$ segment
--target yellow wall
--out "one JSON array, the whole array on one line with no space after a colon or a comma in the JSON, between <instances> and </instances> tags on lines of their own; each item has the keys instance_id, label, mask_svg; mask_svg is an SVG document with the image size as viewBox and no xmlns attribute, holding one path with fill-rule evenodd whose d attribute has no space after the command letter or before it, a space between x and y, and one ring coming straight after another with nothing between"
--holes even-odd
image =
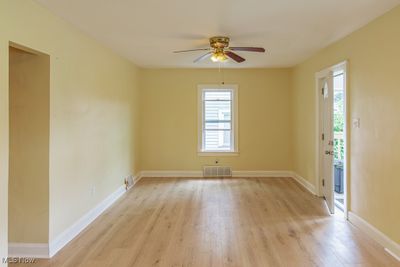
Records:
<instances>
[{"instance_id":1,"label":"yellow wall","mask_svg":"<svg viewBox=\"0 0 400 267\"><path fill-rule=\"evenodd\" d=\"M293 74L294 134L294 170L314 184L316 180L314 171L315 155L315 84L314 75L317 71L346 59L349 59L349 86L348 90L349 118L361 118L361 128L350 129L350 185L351 189L350 204L350 209L400 244L400 210L398 206L400 202L398 166L400 159L400 104L399 76L400 48L400 7L398 7L342 40L318 53L310 59L296 67Z\"/></svg>"},{"instance_id":2,"label":"yellow wall","mask_svg":"<svg viewBox=\"0 0 400 267\"><path fill-rule=\"evenodd\" d=\"M138 94L137 79L137 68L87 36L83 34L32 1L24 0L1 0L0 5L0 214L0 258L7 255L8 143L8 47L10 41L26 46L50 55L50 165L49 170L50 182L50 226L49 239L51 240L120 186L124 177L137 171L137 160L135 156L137 121ZM91 196L90 191L93 186L97 187L95 194Z\"/></svg>"},{"instance_id":3,"label":"yellow wall","mask_svg":"<svg viewBox=\"0 0 400 267\"><path fill-rule=\"evenodd\" d=\"M49 57L45 55L36 55L12 48L9 52L10 60L9 69L10 73L9 78L10 131L9 182L9 242L34 243L48 243L49 223L49 116L50 70Z\"/></svg>"},{"instance_id":4,"label":"yellow wall","mask_svg":"<svg viewBox=\"0 0 400 267\"><path fill-rule=\"evenodd\" d=\"M215 157L201 157L197 155L198 133L197 84L218 84L220 80L220 75L217 69L143 69L141 73L141 112L142 116L140 158L142 170L201 170L203 164L214 164ZM289 104L290 94L290 69L230 69L224 70L225 84L238 84L239 118L239 156L219 157L221 166L225 164L232 166L234 170L292 170L291 145L291 109Z\"/></svg>"}]
</instances>

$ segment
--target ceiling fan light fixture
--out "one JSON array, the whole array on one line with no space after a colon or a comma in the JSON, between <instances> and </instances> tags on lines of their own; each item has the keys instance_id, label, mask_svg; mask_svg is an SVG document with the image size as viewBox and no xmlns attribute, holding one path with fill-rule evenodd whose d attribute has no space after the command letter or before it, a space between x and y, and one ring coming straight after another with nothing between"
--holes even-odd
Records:
<instances>
[{"instance_id":1,"label":"ceiling fan light fixture","mask_svg":"<svg viewBox=\"0 0 400 267\"><path fill-rule=\"evenodd\" d=\"M211 60L214 62L218 62L218 57L215 52L211 57Z\"/></svg>"},{"instance_id":2,"label":"ceiling fan light fixture","mask_svg":"<svg viewBox=\"0 0 400 267\"><path fill-rule=\"evenodd\" d=\"M214 52L211 58L212 61L215 62L223 62L227 60L228 58L225 54L224 52L220 51L218 52Z\"/></svg>"},{"instance_id":3,"label":"ceiling fan light fixture","mask_svg":"<svg viewBox=\"0 0 400 267\"><path fill-rule=\"evenodd\" d=\"M221 53L223 54L219 55L219 61L222 62L226 61L228 58L225 54L226 53Z\"/></svg>"}]
</instances>

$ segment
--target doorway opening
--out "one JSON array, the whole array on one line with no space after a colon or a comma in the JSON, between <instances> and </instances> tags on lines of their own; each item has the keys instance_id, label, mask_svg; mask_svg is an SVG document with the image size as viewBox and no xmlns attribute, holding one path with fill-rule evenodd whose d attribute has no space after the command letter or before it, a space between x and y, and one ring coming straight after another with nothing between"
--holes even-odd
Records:
<instances>
[{"instance_id":1,"label":"doorway opening","mask_svg":"<svg viewBox=\"0 0 400 267\"><path fill-rule=\"evenodd\" d=\"M9 48L9 180L8 223L9 257L25 255L34 250L45 258L49 235L49 140L50 118L50 56L13 43L10 43Z\"/></svg>"},{"instance_id":2,"label":"doorway opening","mask_svg":"<svg viewBox=\"0 0 400 267\"><path fill-rule=\"evenodd\" d=\"M345 178L344 171L345 149L345 123L344 94L345 75L344 70L337 70L333 75L333 108L333 113L334 121L333 119L334 141L334 198L335 206L344 212L345 197L344 178Z\"/></svg>"},{"instance_id":3,"label":"doorway opening","mask_svg":"<svg viewBox=\"0 0 400 267\"><path fill-rule=\"evenodd\" d=\"M324 197L330 213L334 213L336 208L343 212L347 217L347 185L346 181L347 159L347 155L346 130L347 126L346 119L346 79L347 63L344 62L316 73L317 91L318 95L317 100L317 137L317 176L319 181L318 192L319 196Z\"/></svg>"}]
</instances>

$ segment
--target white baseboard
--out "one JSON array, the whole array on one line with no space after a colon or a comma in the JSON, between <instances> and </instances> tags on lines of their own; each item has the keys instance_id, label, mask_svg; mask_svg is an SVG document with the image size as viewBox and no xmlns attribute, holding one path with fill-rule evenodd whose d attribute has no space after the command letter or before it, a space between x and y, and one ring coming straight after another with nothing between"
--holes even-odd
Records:
<instances>
[{"instance_id":1,"label":"white baseboard","mask_svg":"<svg viewBox=\"0 0 400 267\"><path fill-rule=\"evenodd\" d=\"M311 193L314 195L316 195L316 190L315 185L311 183L307 180L301 176L296 173L292 172L291 177L294 179L301 185Z\"/></svg>"},{"instance_id":2,"label":"white baseboard","mask_svg":"<svg viewBox=\"0 0 400 267\"><path fill-rule=\"evenodd\" d=\"M248 178L255 177L259 177L261 178L266 177L264 178L274 177L278 178L283 177L292 177L292 172L290 171L233 171L232 173L234 178L235 177L250 177Z\"/></svg>"},{"instance_id":3,"label":"white baseboard","mask_svg":"<svg viewBox=\"0 0 400 267\"><path fill-rule=\"evenodd\" d=\"M386 251L395 258L400 261L400 245L391 239L383 233L363 219L354 213L350 211L349 210L348 216L348 220L355 226L361 230L378 243L385 248Z\"/></svg>"},{"instance_id":4,"label":"white baseboard","mask_svg":"<svg viewBox=\"0 0 400 267\"><path fill-rule=\"evenodd\" d=\"M8 256L11 257L18 257L23 258L21 257L32 258L49 258L49 245L46 243L9 243L8 246Z\"/></svg>"},{"instance_id":5,"label":"white baseboard","mask_svg":"<svg viewBox=\"0 0 400 267\"><path fill-rule=\"evenodd\" d=\"M191 178L202 177L202 171L141 171L140 173L140 177L167 177L165 178L172 177L184 177Z\"/></svg>"},{"instance_id":6,"label":"white baseboard","mask_svg":"<svg viewBox=\"0 0 400 267\"><path fill-rule=\"evenodd\" d=\"M164 177L169 178L167 177L188 178L196 178L203 177L202 171L142 171L140 173L140 177ZM232 171L232 176L235 177L292 177L292 171Z\"/></svg>"},{"instance_id":7,"label":"white baseboard","mask_svg":"<svg viewBox=\"0 0 400 267\"><path fill-rule=\"evenodd\" d=\"M121 197L126 191L125 186L118 187L119 188L82 217L72 225L60 234L50 242L49 251L48 256L51 258L66 245L73 239L91 223L99 216L109 207Z\"/></svg>"}]
</instances>

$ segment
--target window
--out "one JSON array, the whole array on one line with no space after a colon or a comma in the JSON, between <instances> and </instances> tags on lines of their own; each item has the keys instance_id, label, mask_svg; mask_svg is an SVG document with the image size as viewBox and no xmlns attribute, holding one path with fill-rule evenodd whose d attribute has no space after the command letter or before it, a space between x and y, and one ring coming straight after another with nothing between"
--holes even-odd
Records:
<instances>
[{"instance_id":1,"label":"window","mask_svg":"<svg viewBox=\"0 0 400 267\"><path fill-rule=\"evenodd\" d=\"M199 152L204 154L209 153L213 154L218 153L238 153L237 144L237 85L225 85L221 86L217 85L213 86L209 85L199 85Z\"/></svg>"}]
</instances>

